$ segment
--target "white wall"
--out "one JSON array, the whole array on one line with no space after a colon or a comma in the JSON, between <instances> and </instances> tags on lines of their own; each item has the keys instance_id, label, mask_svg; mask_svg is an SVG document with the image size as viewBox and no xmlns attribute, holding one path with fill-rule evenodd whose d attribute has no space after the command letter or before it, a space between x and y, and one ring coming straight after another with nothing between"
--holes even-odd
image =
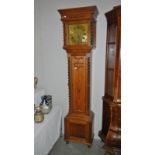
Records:
<instances>
[{"instance_id":1,"label":"white wall","mask_svg":"<svg viewBox=\"0 0 155 155\"><path fill-rule=\"evenodd\" d=\"M92 89L91 104L92 110L95 114L94 127L95 138L98 138L98 132L101 128L102 114L102 99L101 99L104 94L104 80L105 54L106 32L106 20L104 14L113 8L113 6L121 4L120 0L75 0L69 1L71 0L34 0L35 4L35 13L34 11L35 18L34 22L35 26L34 30L35 34L35 52L34 56L35 56L34 70L35 74L39 79L39 86L45 88L47 94L51 94L53 97L53 103L62 105L63 109L63 115L65 116L68 110L68 91L67 82L68 84L67 58L66 53L63 49L63 29L62 24L60 20L60 16L57 10L67 8L87 6L96 5L99 11L99 14L97 20L97 33L96 48L93 52L92 73Z\"/></svg>"},{"instance_id":2,"label":"white wall","mask_svg":"<svg viewBox=\"0 0 155 155\"><path fill-rule=\"evenodd\" d=\"M35 0L34 13L34 17L35 15L34 20L34 76L37 76L39 79L38 85L36 86L41 87L43 87L43 74L44 76L43 71L43 53L41 49L42 49L41 43L42 45L41 38L41 18L40 3L37 3L40 1Z\"/></svg>"}]
</instances>

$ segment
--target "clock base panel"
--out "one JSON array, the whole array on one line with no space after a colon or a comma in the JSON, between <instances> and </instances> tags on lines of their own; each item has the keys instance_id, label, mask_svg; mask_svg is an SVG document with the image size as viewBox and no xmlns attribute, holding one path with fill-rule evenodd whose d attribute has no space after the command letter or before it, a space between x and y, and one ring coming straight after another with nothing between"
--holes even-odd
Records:
<instances>
[{"instance_id":1,"label":"clock base panel","mask_svg":"<svg viewBox=\"0 0 155 155\"><path fill-rule=\"evenodd\" d=\"M65 118L65 135L64 140L67 142L74 142L86 144L86 145L91 146L93 139L93 121L94 115L92 111L91 111L89 115L83 114L68 114Z\"/></svg>"}]
</instances>

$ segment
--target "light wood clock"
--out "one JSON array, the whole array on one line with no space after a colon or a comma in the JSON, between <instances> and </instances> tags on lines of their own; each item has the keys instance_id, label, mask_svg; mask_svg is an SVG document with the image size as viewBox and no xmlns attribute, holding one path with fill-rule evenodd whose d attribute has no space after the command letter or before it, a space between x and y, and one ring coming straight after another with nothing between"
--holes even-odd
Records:
<instances>
[{"instance_id":1,"label":"light wood clock","mask_svg":"<svg viewBox=\"0 0 155 155\"><path fill-rule=\"evenodd\" d=\"M94 113L90 109L90 74L91 52L93 48L95 48L96 42L95 44L96 36L96 20L98 13L97 6L90 6L88 7L74 8L64 9L58 10L61 16L61 21L63 22L64 36L64 44L63 48L67 51L68 63L69 97L69 111L65 119L65 131L64 140L67 142L71 141L76 142L87 144L89 146L91 146L93 138L93 123Z\"/></svg>"}]
</instances>

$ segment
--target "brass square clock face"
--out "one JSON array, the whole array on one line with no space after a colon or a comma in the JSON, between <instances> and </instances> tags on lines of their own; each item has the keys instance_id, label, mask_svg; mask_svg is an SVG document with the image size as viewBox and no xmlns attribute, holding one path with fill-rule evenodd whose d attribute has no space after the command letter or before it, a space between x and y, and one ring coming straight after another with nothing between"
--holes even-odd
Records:
<instances>
[{"instance_id":1,"label":"brass square clock face","mask_svg":"<svg viewBox=\"0 0 155 155\"><path fill-rule=\"evenodd\" d=\"M83 45L88 44L88 24L70 24L68 27L68 44L71 45Z\"/></svg>"}]
</instances>

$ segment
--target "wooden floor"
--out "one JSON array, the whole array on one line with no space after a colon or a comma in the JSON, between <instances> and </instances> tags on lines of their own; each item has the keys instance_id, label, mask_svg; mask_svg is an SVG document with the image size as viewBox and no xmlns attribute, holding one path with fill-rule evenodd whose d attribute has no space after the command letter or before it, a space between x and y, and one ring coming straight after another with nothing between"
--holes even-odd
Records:
<instances>
[{"instance_id":1,"label":"wooden floor","mask_svg":"<svg viewBox=\"0 0 155 155\"><path fill-rule=\"evenodd\" d=\"M69 142L69 144L66 144L66 143L63 138L62 136L56 143L53 147L49 154L47 155L110 155L112 154L103 149L103 147L104 143L100 140L96 140L96 139L94 140L92 145L91 148L88 148L88 146L83 144ZM115 152L115 155L119 155L118 153L116 154Z\"/></svg>"}]
</instances>

